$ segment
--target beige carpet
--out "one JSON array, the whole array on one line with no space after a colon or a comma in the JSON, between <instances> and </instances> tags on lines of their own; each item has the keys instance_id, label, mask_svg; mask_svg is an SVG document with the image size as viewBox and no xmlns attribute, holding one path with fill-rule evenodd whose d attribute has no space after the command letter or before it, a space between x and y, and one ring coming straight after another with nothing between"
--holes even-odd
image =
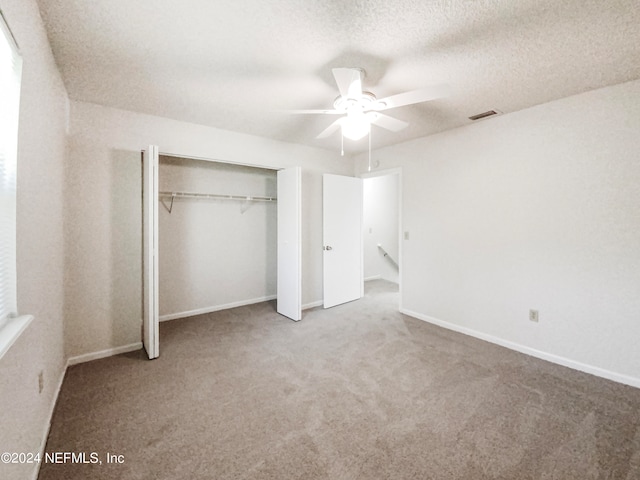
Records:
<instances>
[{"instance_id":1,"label":"beige carpet","mask_svg":"<svg viewBox=\"0 0 640 480\"><path fill-rule=\"evenodd\" d=\"M474 480L575 479L640 480L640 390L576 372L424 323L397 313L398 294L392 283L368 281L366 298L328 310L316 309L307 312L298 324L277 315L271 302L161 324L161 358L148 362L141 351L71 367L67 372L53 420L46 451L96 453L103 464L43 464L39 479L278 479L457 479ZM106 453L123 455L124 464L106 464Z\"/></svg>"}]
</instances>

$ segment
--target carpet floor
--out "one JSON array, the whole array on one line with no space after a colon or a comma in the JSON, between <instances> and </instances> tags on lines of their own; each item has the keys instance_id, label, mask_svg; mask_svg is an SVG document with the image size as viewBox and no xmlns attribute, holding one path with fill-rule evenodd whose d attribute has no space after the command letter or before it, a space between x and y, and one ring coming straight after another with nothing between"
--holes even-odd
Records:
<instances>
[{"instance_id":1,"label":"carpet floor","mask_svg":"<svg viewBox=\"0 0 640 480\"><path fill-rule=\"evenodd\" d=\"M109 479L137 480L202 479L335 479L454 479L477 480L575 479L640 480L640 390L558 366L399 314L397 286L383 281L367 282L365 298L327 310L307 310L297 324L275 313L272 301L161 324L161 357L149 362L140 351L69 367L56 406L46 451L84 453L86 463L62 462L42 464L40 480Z\"/></svg>"}]
</instances>

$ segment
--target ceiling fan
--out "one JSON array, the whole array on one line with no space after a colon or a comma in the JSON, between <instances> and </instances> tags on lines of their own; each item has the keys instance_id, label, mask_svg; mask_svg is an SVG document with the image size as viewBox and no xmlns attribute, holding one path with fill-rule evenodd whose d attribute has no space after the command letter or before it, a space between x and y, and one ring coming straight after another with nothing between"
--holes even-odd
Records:
<instances>
[{"instance_id":1,"label":"ceiling fan","mask_svg":"<svg viewBox=\"0 0 640 480\"><path fill-rule=\"evenodd\" d=\"M290 110L289 113L341 115L315 138L321 139L329 136L339 129L343 130L341 135L352 140L359 140L369 133L372 124L393 132L399 131L407 127L409 123L382 113L382 111L403 106L415 104L443 97L447 92L447 87L440 85L406 92L379 99L373 93L362 90L362 81L366 72L360 68L333 68L332 70L340 95L334 100L333 109L301 110Z\"/></svg>"}]
</instances>

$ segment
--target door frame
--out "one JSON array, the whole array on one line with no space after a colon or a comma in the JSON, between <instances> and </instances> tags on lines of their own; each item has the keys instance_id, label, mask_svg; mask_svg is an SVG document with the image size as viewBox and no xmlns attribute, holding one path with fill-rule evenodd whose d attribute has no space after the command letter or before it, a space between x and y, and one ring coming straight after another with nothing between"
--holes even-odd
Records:
<instances>
[{"instance_id":1,"label":"door frame","mask_svg":"<svg viewBox=\"0 0 640 480\"><path fill-rule=\"evenodd\" d=\"M375 171L360 173L359 177L363 179L392 175L397 174L398 176L398 273L399 301L398 310L402 312L403 306L403 291L402 287L403 283L403 253L404 237L402 211L403 213L403 186L402 167L396 167L387 169ZM364 279L364 261L362 266L363 270L362 275ZM363 243L364 241L364 231L363 233ZM364 206L364 197L363 199L363 208Z\"/></svg>"}]
</instances>

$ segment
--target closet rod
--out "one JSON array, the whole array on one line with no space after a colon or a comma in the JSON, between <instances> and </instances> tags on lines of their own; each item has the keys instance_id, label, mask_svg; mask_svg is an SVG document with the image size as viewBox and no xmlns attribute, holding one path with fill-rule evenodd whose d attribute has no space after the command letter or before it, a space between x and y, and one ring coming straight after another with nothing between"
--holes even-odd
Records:
<instances>
[{"instance_id":1,"label":"closet rod","mask_svg":"<svg viewBox=\"0 0 640 480\"><path fill-rule=\"evenodd\" d=\"M173 192L161 191L158 195L161 202L168 212L172 214L173 205L176 198L214 199L221 200L239 200L245 202L273 202L277 201L277 197L257 196L253 196L249 195L245 196L239 195L211 194L183 192ZM171 198L170 205L167 205L163 199ZM247 209L242 209L243 214Z\"/></svg>"},{"instance_id":2,"label":"closet rod","mask_svg":"<svg viewBox=\"0 0 640 480\"><path fill-rule=\"evenodd\" d=\"M264 196L242 195L211 194L205 193L174 192L169 192L165 191L163 192L159 192L159 197L186 198L218 199L225 200L259 201L265 201L269 202L273 201L277 201L277 197Z\"/></svg>"}]
</instances>

